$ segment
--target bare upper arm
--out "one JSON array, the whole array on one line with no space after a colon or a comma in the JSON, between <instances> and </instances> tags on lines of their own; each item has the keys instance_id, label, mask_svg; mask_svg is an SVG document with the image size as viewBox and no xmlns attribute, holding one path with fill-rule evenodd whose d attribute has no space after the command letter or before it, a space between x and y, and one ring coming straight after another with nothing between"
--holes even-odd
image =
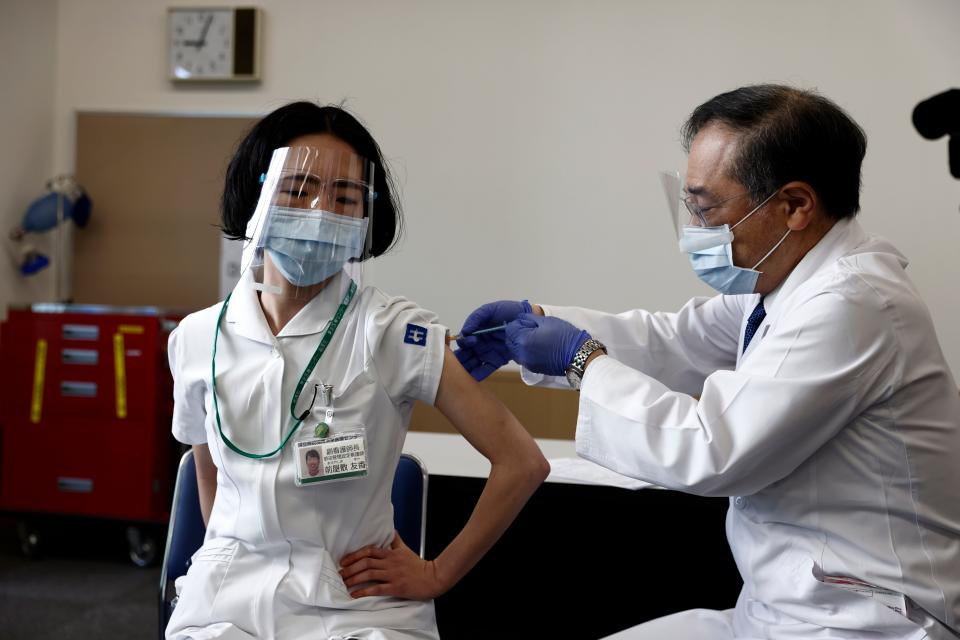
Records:
<instances>
[{"instance_id":1,"label":"bare upper arm","mask_svg":"<svg viewBox=\"0 0 960 640\"><path fill-rule=\"evenodd\" d=\"M217 468L213 461L208 444L204 443L192 446L197 477L198 496L204 524L208 526L213 504L216 495L217 479Z\"/></svg>"},{"instance_id":2,"label":"bare upper arm","mask_svg":"<svg viewBox=\"0 0 960 640\"><path fill-rule=\"evenodd\" d=\"M435 403L437 408L471 444L478 451L493 462L519 456L526 458L542 455L531 437L508 409L488 390L469 375L449 349L445 349L443 368Z\"/></svg>"},{"instance_id":3,"label":"bare upper arm","mask_svg":"<svg viewBox=\"0 0 960 640\"><path fill-rule=\"evenodd\" d=\"M209 448L207 443L192 446L195 467L197 473L198 483L216 479L217 472L217 468L212 459Z\"/></svg>"}]
</instances>

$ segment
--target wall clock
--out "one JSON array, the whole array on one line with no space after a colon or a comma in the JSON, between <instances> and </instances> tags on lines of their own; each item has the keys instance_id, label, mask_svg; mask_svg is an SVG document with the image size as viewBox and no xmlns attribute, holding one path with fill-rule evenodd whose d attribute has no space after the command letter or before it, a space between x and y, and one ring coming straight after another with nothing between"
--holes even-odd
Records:
<instances>
[{"instance_id":1,"label":"wall clock","mask_svg":"<svg viewBox=\"0 0 960 640\"><path fill-rule=\"evenodd\" d=\"M175 7L168 10L168 67L171 80L178 82L243 81L256 81L260 79L259 52L260 10L256 8L210 7Z\"/></svg>"}]
</instances>

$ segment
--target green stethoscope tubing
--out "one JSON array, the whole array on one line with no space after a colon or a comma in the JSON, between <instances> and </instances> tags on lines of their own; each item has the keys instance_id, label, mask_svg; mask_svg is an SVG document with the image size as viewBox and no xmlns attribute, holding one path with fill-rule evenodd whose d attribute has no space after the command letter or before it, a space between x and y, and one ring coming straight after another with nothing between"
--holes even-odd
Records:
<instances>
[{"instance_id":1,"label":"green stethoscope tubing","mask_svg":"<svg viewBox=\"0 0 960 640\"><path fill-rule=\"evenodd\" d=\"M263 459L271 457L280 452L301 425L303 421L309 414L309 409L305 411L298 417L295 412L295 407L303 388L329 344L345 313L357 289L356 283L352 281L332 320L328 324L327 328L312 358L300 377L298 384L291 400L290 413L295 423L286 436L276 449L267 453L257 454L245 451L229 440L222 428L217 397L216 382L216 356L220 325L225 314L232 292L227 296L222 305L216 324L211 362L212 372L211 383L217 428L220 436L229 449L242 456L252 459Z\"/></svg>"}]
</instances>

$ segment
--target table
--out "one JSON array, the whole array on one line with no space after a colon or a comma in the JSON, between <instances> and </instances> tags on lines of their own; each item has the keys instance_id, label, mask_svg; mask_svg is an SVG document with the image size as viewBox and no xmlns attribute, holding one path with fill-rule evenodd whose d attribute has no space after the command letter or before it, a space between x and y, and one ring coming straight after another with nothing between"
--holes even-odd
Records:
<instances>
[{"instance_id":1,"label":"table","mask_svg":"<svg viewBox=\"0 0 960 640\"><path fill-rule=\"evenodd\" d=\"M704 498L662 489L631 489L581 484L551 478L538 489L508 531L464 579L435 603L442 638L532 638L581 639L598 638L649 619L690 608L730 608L734 605L742 583L726 543L723 524L728 502L727 498ZM409 432L403 450L422 458L429 472L426 557L436 557L464 526L481 492L490 465L458 435ZM547 458L566 458L576 455L573 441L537 440Z\"/></svg>"}]
</instances>

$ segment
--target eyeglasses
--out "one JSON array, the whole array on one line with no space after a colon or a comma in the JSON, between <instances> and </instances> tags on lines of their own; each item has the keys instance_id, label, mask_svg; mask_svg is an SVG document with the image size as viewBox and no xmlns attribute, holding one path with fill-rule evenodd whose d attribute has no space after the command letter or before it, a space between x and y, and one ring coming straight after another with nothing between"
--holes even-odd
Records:
<instances>
[{"instance_id":1,"label":"eyeglasses","mask_svg":"<svg viewBox=\"0 0 960 640\"><path fill-rule=\"evenodd\" d=\"M357 217L363 217L374 196L372 187L366 182L341 178L326 180L309 173L296 173L282 176L277 187L277 204L299 208L323 208L342 215Z\"/></svg>"},{"instance_id":2,"label":"eyeglasses","mask_svg":"<svg viewBox=\"0 0 960 640\"><path fill-rule=\"evenodd\" d=\"M688 194L680 198L693 219L694 224L699 222L699 226L710 226L706 219L707 212L733 200L750 195L750 191L728 198L706 207L699 207L693 199L697 197L695 194Z\"/></svg>"}]
</instances>

